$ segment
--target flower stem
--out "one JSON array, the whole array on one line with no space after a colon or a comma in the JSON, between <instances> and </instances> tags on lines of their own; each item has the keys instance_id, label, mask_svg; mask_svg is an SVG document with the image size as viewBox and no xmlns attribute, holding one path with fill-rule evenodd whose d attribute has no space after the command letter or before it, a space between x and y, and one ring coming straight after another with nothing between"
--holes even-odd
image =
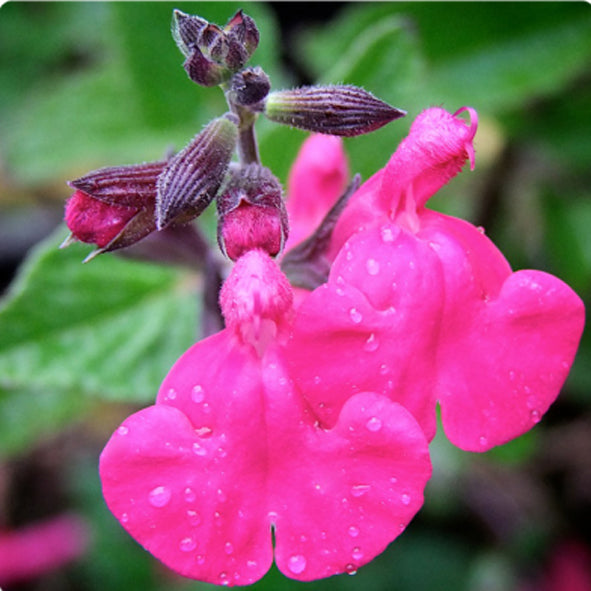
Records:
<instances>
[{"instance_id":1,"label":"flower stem","mask_svg":"<svg viewBox=\"0 0 591 591\"><path fill-rule=\"evenodd\" d=\"M239 159L241 165L256 164L260 164L260 158L254 126L257 116L258 115L247 108L237 104L232 100L228 85L222 85L227 103L231 111L239 117L239 133L237 146Z\"/></svg>"}]
</instances>

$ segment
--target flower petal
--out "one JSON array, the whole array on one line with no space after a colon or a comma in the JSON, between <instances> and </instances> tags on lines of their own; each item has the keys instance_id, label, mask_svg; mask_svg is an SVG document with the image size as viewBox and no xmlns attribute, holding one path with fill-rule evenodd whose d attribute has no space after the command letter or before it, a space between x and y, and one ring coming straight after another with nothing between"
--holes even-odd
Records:
<instances>
[{"instance_id":1,"label":"flower petal","mask_svg":"<svg viewBox=\"0 0 591 591\"><path fill-rule=\"evenodd\" d=\"M556 277L539 271L525 270L512 273L505 259L492 242L477 229L466 222L438 214L432 213L424 218L420 236L435 245L444 270L446 298L438 355L439 396L444 428L450 440L464 450L484 451L520 435L535 425L558 395L573 361L584 324L584 307L579 297L565 284Z\"/></svg>"},{"instance_id":2,"label":"flower petal","mask_svg":"<svg viewBox=\"0 0 591 591\"><path fill-rule=\"evenodd\" d=\"M312 233L346 188L349 172L341 138L322 134L314 134L305 140L291 169L288 181L288 194L287 207L290 225L290 234L287 244L287 249L291 248Z\"/></svg>"},{"instance_id":3,"label":"flower petal","mask_svg":"<svg viewBox=\"0 0 591 591\"><path fill-rule=\"evenodd\" d=\"M401 533L423 503L423 491L431 472L427 442L418 424L406 409L375 393L361 393L347 401L333 431L324 431L287 374L281 348L269 347L262 361L253 349L243 344L227 330L195 345L179 360L161 387L157 404L132 416L117 430L102 453L100 468L104 495L110 509L134 537L165 564L184 575L214 584L249 585L264 574L271 563L271 527L275 530L277 565L286 575L303 581L354 570L372 559Z\"/></svg>"},{"instance_id":4,"label":"flower petal","mask_svg":"<svg viewBox=\"0 0 591 591\"><path fill-rule=\"evenodd\" d=\"M367 390L387 395L407 408L420 423L429 439L435 434L435 358L440 314L444 296L440 264L434 251L425 243L392 224L357 234L343 248L333 265L328 283L315 290L299 307L294 326L294 335L288 346L287 357L291 374L322 421L332 426L344 402L354 393Z\"/></svg>"}]
</instances>

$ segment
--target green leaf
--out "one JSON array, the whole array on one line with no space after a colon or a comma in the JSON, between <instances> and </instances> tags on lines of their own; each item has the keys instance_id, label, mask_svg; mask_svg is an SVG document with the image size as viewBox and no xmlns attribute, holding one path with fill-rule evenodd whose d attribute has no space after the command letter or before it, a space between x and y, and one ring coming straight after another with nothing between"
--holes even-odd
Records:
<instances>
[{"instance_id":1,"label":"green leaf","mask_svg":"<svg viewBox=\"0 0 591 591\"><path fill-rule=\"evenodd\" d=\"M30 388L12 390L0 387L0 458L11 456L29 448L32 444L37 444L45 437L52 435L65 425L82 416L90 407L89 399L81 396L74 390L47 388L34 389Z\"/></svg>"},{"instance_id":2,"label":"green leaf","mask_svg":"<svg viewBox=\"0 0 591 591\"><path fill-rule=\"evenodd\" d=\"M66 392L76 389L81 395L126 401L148 401L154 398L160 383L175 360L195 339L197 322L197 300L194 286L187 274L173 269L125 260L111 255L102 255L86 265L81 262L89 248L76 245L60 251L57 246L67 233L62 229L34 250L0 311L0 386L11 389L38 389Z\"/></svg>"}]
</instances>

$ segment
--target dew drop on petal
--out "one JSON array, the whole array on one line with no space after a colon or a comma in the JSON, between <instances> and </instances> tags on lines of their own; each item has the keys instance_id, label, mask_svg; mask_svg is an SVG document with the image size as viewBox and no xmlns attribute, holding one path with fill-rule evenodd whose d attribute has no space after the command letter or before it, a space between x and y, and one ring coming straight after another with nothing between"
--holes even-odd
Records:
<instances>
[{"instance_id":1,"label":"dew drop on petal","mask_svg":"<svg viewBox=\"0 0 591 591\"><path fill-rule=\"evenodd\" d=\"M486 437L482 436L479 438L479 442L482 447L483 445L483 447L488 445L488 441Z\"/></svg>"},{"instance_id":2,"label":"dew drop on petal","mask_svg":"<svg viewBox=\"0 0 591 591\"><path fill-rule=\"evenodd\" d=\"M185 501L190 503L195 501L196 499L196 495L194 491L189 487L186 487L184 491L184 495Z\"/></svg>"},{"instance_id":3,"label":"dew drop on petal","mask_svg":"<svg viewBox=\"0 0 591 591\"><path fill-rule=\"evenodd\" d=\"M351 494L352 496L357 498L362 496L369 492L371 488L371 486L366 484L360 484L352 486L351 490Z\"/></svg>"},{"instance_id":4,"label":"dew drop on petal","mask_svg":"<svg viewBox=\"0 0 591 591\"><path fill-rule=\"evenodd\" d=\"M231 555L234 551L234 548L231 542L226 542L224 546L224 551L227 555Z\"/></svg>"},{"instance_id":5,"label":"dew drop on petal","mask_svg":"<svg viewBox=\"0 0 591 591\"><path fill-rule=\"evenodd\" d=\"M169 503L171 496L171 491L167 487L163 486L158 486L149 492L149 501L152 506L160 508L165 506Z\"/></svg>"},{"instance_id":6,"label":"dew drop on petal","mask_svg":"<svg viewBox=\"0 0 591 591\"><path fill-rule=\"evenodd\" d=\"M205 395L204 391L201 385L195 385L192 390L191 393L191 398L193 402L198 403L199 403L203 402Z\"/></svg>"},{"instance_id":7,"label":"dew drop on petal","mask_svg":"<svg viewBox=\"0 0 591 591\"><path fill-rule=\"evenodd\" d=\"M366 269L368 273L368 274L374 276L378 274L380 270L380 266L379 262L374 259L371 258L366 261Z\"/></svg>"},{"instance_id":8,"label":"dew drop on petal","mask_svg":"<svg viewBox=\"0 0 591 591\"><path fill-rule=\"evenodd\" d=\"M381 228L381 238L384 243L386 243L393 242L395 238L394 235L392 228L386 226Z\"/></svg>"},{"instance_id":9,"label":"dew drop on petal","mask_svg":"<svg viewBox=\"0 0 591 591\"><path fill-rule=\"evenodd\" d=\"M358 536L359 534L359 530L355 525L354 527L353 525L348 528L348 535L354 538Z\"/></svg>"},{"instance_id":10,"label":"dew drop on petal","mask_svg":"<svg viewBox=\"0 0 591 591\"><path fill-rule=\"evenodd\" d=\"M228 586L230 582L228 578L228 577L227 573L223 572L221 574L220 572L219 578L220 584L223 586Z\"/></svg>"},{"instance_id":11,"label":"dew drop on petal","mask_svg":"<svg viewBox=\"0 0 591 591\"><path fill-rule=\"evenodd\" d=\"M186 513L188 521L189 521L190 525L195 526L197 526L201 524L202 518L201 520L201 515L196 511L192 510L188 510Z\"/></svg>"},{"instance_id":12,"label":"dew drop on petal","mask_svg":"<svg viewBox=\"0 0 591 591\"><path fill-rule=\"evenodd\" d=\"M176 399L177 395L177 393L175 389L174 388L170 388L166 394L165 397L166 400L172 400Z\"/></svg>"},{"instance_id":13,"label":"dew drop on petal","mask_svg":"<svg viewBox=\"0 0 591 591\"><path fill-rule=\"evenodd\" d=\"M305 570L306 566L306 558L302 555L294 555L289 558L288 563L288 567L291 572L295 574L300 574Z\"/></svg>"},{"instance_id":14,"label":"dew drop on petal","mask_svg":"<svg viewBox=\"0 0 591 591\"><path fill-rule=\"evenodd\" d=\"M354 549L353 547L352 553L351 555L354 560L360 560L364 557L363 553L359 547L355 547Z\"/></svg>"},{"instance_id":15,"label":"dew drop on petal","mask_svg":"<svg viewBox=\"0 0 591 591\"><path fill-rule=\"evenodd\" d=\"M129 520L129 516L127 513L123 513L120 518L120 522L123 524L127 523Z\"/></svg>"},{"instance_id":16,"label":"dew drop on petal","mask_svg":"<svg viewBox=\"0 0 591 591\"><path fill-rule=\"evenodd\" d=\"M252 568L256 568L257 566L257 562L254 560L248 560L246 564L247 564L247 567Z\"/></svg>"},{"instance_id":17,"label":"dew drop on petal","mask_svg":"<svg viewBox=\"0 0 591 591\"><path fill-rule=\"evenodd\" d=\"M128 427L122 425L117 429L117 433L122 436L127 435L129 431Z\"/></svg>"},{"instance_id":18,"label":"dew drop on petal","mask_svg":"<svg viewBox=\"0 0 591 591\"><path fill-rule=\"evenodd\" d=\"M405 505L409 505L411 501L411 499L410 495L405 493L401 495L401 502Z\"/></svg>"},{"instance_id":19,"label":"dew drop on petal","mask_svg":"<svg viewBox=\"0 0 591 591\"><path fill-rule=\"evenodd\" d=\"M371 417L366 423L366 427L369 431L374 432L375 432L379 431L382 427L382 420L377 417Z\"/></svg>"},{"instance_id":20,"label":"dew drop on petal","mask_svg":"<svg viewBox=\"0 0 591 591\"><path fill-rule=\"evenodd\" d=\"M227 500L227 496L226 495L222 489L218 489L217 492L218 500L223 503L224 502Z\"/></svg>"},{"instance_id":21,"label":"dew drop on petal","mask_svg":"<svg viewBox=\"0 0 591 591\"><path fill-rule=\"evenodd\" d=\"M193 451L194 454L200 456L204 456L207 454L207 450L196 442L194 442L192 447Z\"/></svg>"},{"instance_id":22,"label":"dew drop on petal","mask_svg":"<svg viewBox=\"0 0 591 591\"><path fill-rule=\"evenodd\" d=\"M368 338L365 343L364 346L364 350L367 352L372 352L376 351L379 347L379 342L374 333L372 333Z\"/></svg>"},{"instance_id":23,"label":"dew drop on petal","mask_svg":"<svg viewBox=\"0 0 591 591\"><path fill-rule=\"evenodd\" d=\"M530 416L534 424L536 424L540 422L541 418L541 414L537 409L536 411L535 409L531 411Z\"/></svg>"},{"instance_id":24,"label":"dew drop on petal","mask_svg":"<svg viewBox=\"0 0 591 591\"><path fill-rule=\"evenodd\" d=\"M191 537L187 537L187 538L182 539L179 545L179 549L183 552L189 552L195 549L197 545L195 540Z\"/></svg>"},{"instance_id":25,"label":"dew drop on petal","mask_svg":"<svg viewBox=\"0 0 591 591\"><path fill-rule=\"evenodd\" d=\"M354 307L349 310L349 315L352 321L356 324L358 324L362 322L363 318L362 314L355 308Z\"/></svg>"},{"instance_id":26,"label":"dew drop on petal","mask_svg":"<svg viewBox=\"0 0 591 591\"><path fill-rule=\"evenodd\" d=\"M205 556L203 555L198 555L197 554L196 559L197 564L201 565L205 563Z\"/></svg>"}]
</instances>

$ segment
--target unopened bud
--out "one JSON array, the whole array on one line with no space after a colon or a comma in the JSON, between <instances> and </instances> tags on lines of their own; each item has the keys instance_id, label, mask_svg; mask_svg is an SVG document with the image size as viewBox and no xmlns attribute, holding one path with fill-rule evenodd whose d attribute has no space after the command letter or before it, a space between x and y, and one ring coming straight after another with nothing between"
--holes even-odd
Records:
<instances>
[{"instance_id":1,"label":"unopened bud","mask_svg":"<svg viewBox=\"0 0 591 591\"><path fill-rule=\"evenodd\" d=\"M228 36L237 41L245 50L248 59L250 58L258 46L259 40L259 32L255 22L252 18L243 13L242 10L238 10L234 16L229 20L224 29Z\"/></svg>"},{"instance_id":2,"label":"unopened bud","mask_svg":"<svg viewBox=\"0 0 591 591\"><path fill-rule=\"evenodd\" d=\"M253 20L239 11L230 19L224 29L199 17L188 15L178 10L174 10L173 14L172 31L173 36L179 48L186 58L184 67L192 81L204 86L212 86L224 83L237 71L245 65L258 44L258 31Z\"/></svg>"},{"instance_id":3,"label":"unopened bud","mask_svg":"<svg viewBox=\"0 0 591 591\"><path fill-rule=\"evenodd\" d=\"M97 170L67 183L76 190L65 206L65 220L72 236L64 242L64 246L75 240L96 245L98 249L89 258L101 253L129 246L156 230L155 216L156 188L157 179L166 166L166 161L127 166L108 167Z\"/></svg>"},{"instance_id":4,"label":"unopened bud","mask_svg":"<svg viewBox=\"0 0 591 591\"><path fill-rule=\"evenodd\" d=\"M237 118L230 113L213 121L182 150L171 159L157 181L156 217L158 229L162 229L174 220L183 217L194 218L201 214L213 199L226 173L238 136Z\"/></svg>"},{"instance_id":5,"label":"unopened bud","mask_svg":"<svg viewBox=\"0 0 591 591\"><path fill-rule=\"evenodd\" d=\"M257 164L251 164L246 167L233 170L229 179L221 190L217 199L218 219L218 241L221 249L231 260L236 260L245 253L254 249L260 249L275 257L281 250L288 234L288 219L282 196L281 185L268 169Z\"/></svg>"},{"instance_id":6,"label":"unopened bud","mask_svg":"<svg viewBox=\"0 0 591 591\"><path fill-rule=\"evenodd\" d=\"M206 20L200 17L186 14L177 9L173 9L173 18L171 30L174 39L181 52L188 58L197 45L201 35L201 33L208 23Z\"/></svg>"},{"instance_id":7,"label":"unopened bud","mask_svg":"<svg viewBox=\"0 0 591 591\"><path fill-rule=\"evenodd\" d=\"M337 85L328 87L311 86L288 90L277 91L270 94L265 101L264 113L270 120L304 130L338 136L356 136L373 131L392 121L405 115L406 113L383 102L364 89L349 85L343 86Z\"/></svg>"},{"instance_id":8,"label":"unopened bud","mask_svg":"<svg viewBox=\"0 0 591 591\"><path fill-rule=\"evenodd\" d=\"M254 105L264 99L270 91L270 82L269 78L263 70L259 66L252 68L248 68L234 75L231 82L231 90L233 102L239 105L246 106Z\"/></svg>"}]
</instances>

